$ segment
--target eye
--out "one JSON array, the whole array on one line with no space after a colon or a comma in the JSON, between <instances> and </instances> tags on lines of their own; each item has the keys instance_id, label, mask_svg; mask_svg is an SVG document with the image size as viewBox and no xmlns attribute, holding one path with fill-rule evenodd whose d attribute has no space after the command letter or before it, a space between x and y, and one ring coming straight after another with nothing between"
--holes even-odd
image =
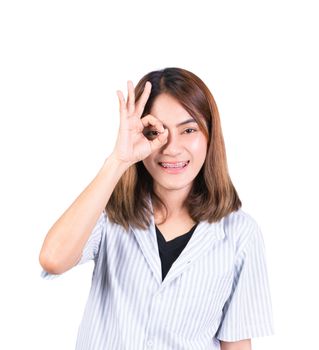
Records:
<instances>
[{"instance_id":1,"label":"eye","mask_svg":"<svg viewBox=\"0 0 319 350\"><path fill-rule=\"evenodd\" d=\"M184 131L187 132L188 134L191 133L198 131L197 130L192 128L188 128Z\"/></svg>"},{"instance_id":2,"label":"eye","mask_svg":"<svg viewBox=\"0 0 319 350\"><path fill-rule=\"evenodd\" d=\"M144 135L149 138L154 137L156 137L158 135L158 131L154 130L148 130L150 131L146 131L145 130Z\"/></svg>"}]
</instances>

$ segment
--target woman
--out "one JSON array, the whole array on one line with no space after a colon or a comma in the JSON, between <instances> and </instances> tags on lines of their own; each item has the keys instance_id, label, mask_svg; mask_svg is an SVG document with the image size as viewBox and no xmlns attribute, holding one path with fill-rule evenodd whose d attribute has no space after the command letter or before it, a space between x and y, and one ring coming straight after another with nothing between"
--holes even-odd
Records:
<instances>
[{"instance_id":1,"label":"woman","mask_svg":"<svg viewBox=\"0 0 319 350\"><path fill-rule=\"evenodd\" d=\"M63 273L78 264L94 259L95 264L90 294L79 330L76 349L161 349L202 349L247 350L252 348L250 338L272 334L271 306L262 234L255 220L241 209L241 202L228 174L225 149L217 106L211 93L204 83L193 73L181 68L168 68L146 74L135 87L129 80L127 102L121 91L117 91L120 108L120 125L115 147L96 176L52 227L47 234L40 253L40 260L45 278Z\"/></svg>"}]
</instances>

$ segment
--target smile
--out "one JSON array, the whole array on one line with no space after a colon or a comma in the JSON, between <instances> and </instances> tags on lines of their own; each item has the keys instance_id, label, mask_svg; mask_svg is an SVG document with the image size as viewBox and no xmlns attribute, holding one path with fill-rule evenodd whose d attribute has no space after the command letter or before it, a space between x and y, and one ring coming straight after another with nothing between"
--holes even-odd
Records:
<instances>
[{"instance_id":1,"label":"smile","mask_svg":"<svg viewBox=\"0 0 319 350\"><path fill-rule=\"evenodd\" d=\"M184 171L187 167L190 161L182 162L174 162L176 163L160 162L158 163L165 172L170 173L179 173Z\"/></svg>"},{"instance_id":2,"label":"smile","mask_svg":"<svg viewBox=\"0 0 319 350\"><path fill-rule=\"evenodd\" d=\"M187 162L174 162L176 163L161 162L159 163L160 165L166 168L182 168L188 165L189 161L185 161Z\"/></svg>"}]
</instances>

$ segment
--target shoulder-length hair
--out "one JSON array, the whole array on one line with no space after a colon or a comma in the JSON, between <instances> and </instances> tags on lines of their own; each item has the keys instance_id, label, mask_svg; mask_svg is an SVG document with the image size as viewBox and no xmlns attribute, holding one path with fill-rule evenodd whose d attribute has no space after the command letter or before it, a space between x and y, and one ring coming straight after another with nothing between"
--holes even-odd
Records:
<instances>
[{"instance_id":1,"label":"shoulder-length hair","mask_svg":"<svg viewBox=\"0 0 319 350\"><path fill-rule=\"evenodd\" d=\"M194 180L192 187L185 201L184 205L192 219L196 222L206 220L210 223L218 221L230 213L237 210L241 207L241 202L229 176L226 155L219 114L213 95L201 79L191 72L181 68L172 67L148 73L139 81L135 88L135 98L137 102L140 97L146 82L150 81L152 85L151 93L143 111L141 118L150 113L155 99L159 94L166 93L175 98L191 116L195 119L208 141L207 152L205 162ZM151 198L156 207L165 208L164 222L167 217L167 208L160 198L153 192L153 180L141 160L128 168L119 180L105 208L110 221L121 225L127 230L131 225L145 230L150 225L152 212L149 200Z\"/></svg>"}]
</instances>

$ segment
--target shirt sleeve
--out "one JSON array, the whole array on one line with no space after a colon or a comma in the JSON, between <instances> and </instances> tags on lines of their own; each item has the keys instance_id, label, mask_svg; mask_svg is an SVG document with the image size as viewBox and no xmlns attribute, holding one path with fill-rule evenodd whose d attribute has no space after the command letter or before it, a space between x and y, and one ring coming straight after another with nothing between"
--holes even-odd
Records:
<instances>
[{"instance_id":1,"label":"shirt sleeve","mask_svg":"<svg viewBox=\"0 0 319 350\"><path fill-rule=\"evenodd\" d=\"M259 225L255 223L249 233L245 246L236 258L235 267L234 280L231 293L224 306L222 318L220 326L216 334L216 338L223 341L238 341L255 337L272 335L274 332L273 328L272 305L267 270L265 249L263 237Z\"/></svg>"},{"instance_id":2,"label":"shirt sleeve","mask_svg":"<svg viewBox=\"0 0 319 350\"><path fill-rule=\"evenodd\" d=\"M82 251L82 254L80 259L76 265L80 265L96 258L98 254L101 240L102 236L106 231L106 220L107 218L105 210L103 210L96 223ZM56 274L51 274L44 270L41 271L41 277L48 280L56 278L56 277L61 276Z\"/></svg>"}]
</instances>

